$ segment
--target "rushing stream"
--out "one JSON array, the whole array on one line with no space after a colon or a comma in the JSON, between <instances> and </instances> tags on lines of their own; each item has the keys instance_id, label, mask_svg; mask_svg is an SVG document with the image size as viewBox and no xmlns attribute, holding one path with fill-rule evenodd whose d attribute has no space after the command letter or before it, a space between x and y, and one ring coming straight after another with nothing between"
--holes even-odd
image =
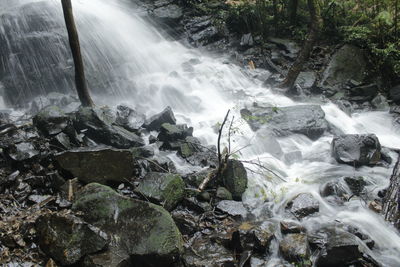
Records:
<instances>
[{"instance_id":1,"label":"rushing stream","mask_svg":"<svg viewBox=\"0 0 400 267\"><path fill-rule=\"evenodd\" d=\"M96 102L111 105L125 103L150 116L171 105L180 123L186 123L195 129L194 135L209 144L216 144L217 135L214 126L223 119L228 109L235 118L233 126L238 131L232 138L233 149L241 149L239 155L242 160L258 162L274 171L277 175L267 171L261 172L255 164L248 164L250 181L249 188L245 194L244 201L258 216L262 216L266 206L270 207L272 217L278 221L283 217L286 203L297 194L309 192L321 203L319 215L303 219L302 224L310 231L322 224L335 221L353 225L365 232L376 242L376 247L371 254L384 266L400 266L400 236L382 217L369 209L365 201L356 197L339 206L319 196L320 185L343 176L363 176L368 183L367 190L371 201L378 191L387 187L393 167L363 167L355 169L351 166L336 163L330 152L333 135L327 133L315 142L300 134L277 138L281 151L277 153L276 144L271 145L270 137L260 130L254 133L240 117L240 109L255 102L278 107L306 104L293 101L262 86L262 81L254 78L256 70L248 70L229 63L222 55L218 58L209 56L202 50L188 48L175 41L169 41L131 9L126 8L121 2L92 0L75 0L73 4L81 41L89 84L96 97ZM53 91L68 92L72 86L71 65L66 43L62 13L59 1L21 0L0 0L0 36L6 36L6 48L10 50L9 58L0 60L0 71L18 80L14 96L28 99L38 94L33 92L46 93ZM383 147L400 148L400 129L394 125L392 116L385 111L359 113L349 116L332 103L316 98L307 102L321 105L330 124L347 134L376 133ZM32 38L44 37L38 50L34 47L26 48L26 35L28 30ZM188 173L194 169L171 154L172 159L179 165L179 170ZM295 152L299 155L294 161L285 160L285 155ZM44 82L33 84L31 76L44 77ZM54 36L45 36L39 32L45 29ZM396 161L396 153L391 153L392 158ZM63 77L58 71L69 73ZM271 260L269 264L273 267L275 261ZM35 26L31 24L33 20L37 20ZM27 53L22 56L17 53Z\"/></svg>"}]
</instances>

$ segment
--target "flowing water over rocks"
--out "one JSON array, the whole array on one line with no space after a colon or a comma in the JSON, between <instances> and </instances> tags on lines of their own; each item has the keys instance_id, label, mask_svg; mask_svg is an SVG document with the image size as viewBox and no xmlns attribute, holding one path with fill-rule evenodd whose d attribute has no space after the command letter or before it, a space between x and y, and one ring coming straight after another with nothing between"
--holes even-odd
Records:
<instances>
[{"instance_id":1,"label":"flowing water over rocks","mask_svg":"<svg viewBox=\"0 0 400 267\"><path fill-rule=\"evenodd\" d=\"M246 266L289 266L294 262L303 266L400 266L400 234L379 214L380 192L387 188L397 155L393 149L400 149L400 128L394 122L396 114L385 111L342 110L345 104L337 105L322 97L317 96L295 101L262 84L257 71L231 64L225 55L209 56L200 49L187 48L177 41L168 41L142 18L143 10L126 8L122 1L75 1L74 8L81 37L89 83L99 107L91 109L78 107L73 96L44 96L51 92L72 93L74 86L60 6L57 1L33 0L0 2L0 38L6 45L0 45L0 78L6 103L24 106L28 103L32 113L38 113L32 122L24 117L1 125L1 148L3 153L0 185L1 193L15 196L16 200L5 198L0 207L4 220L0 237L1 249L21 249L28 241L35 245L38 238L33 221L39 230L39 239L50 236L40 244L47 257L52 257L61 265L79 262L80 266L155 266L162 261L167 266ZM225 171L225 178L210 182L202 194L195 190L217 165L216 151L219 123L231 108L232 135L224 134L222 138L223 147L231 147L234 159ZM45 247L58 238L40 223L45 222L58 230L60 220L65 227L57 233L82 244L81 254L68 247L72 254L62 255ZM151 15L173 26L181 17L180 7L167 1L151 7ZM192 42L199 46L220 37L205 17L192 26ZM18 211L11 204L37 209L44 208L38 215ZM51 213L56 210L69 209L71 205L76 215ZM94 247L86 245L84 236L97 240ZM13 227L19 228L21 236L11 235ZM98 176L96 162L106 169ZM292 44L285 53L297 54ZM83 185L92 182L107 184L115 189L97 184ZM20 111L11 111L11 117L22 115ZM283 41L275 39L271 43L281 46ZM69 228L76 230L77 236L70 235ZM84 160L85 168L78 166ZM244 39L249 47L250 38Z\"/></svg>"}]
</instances>

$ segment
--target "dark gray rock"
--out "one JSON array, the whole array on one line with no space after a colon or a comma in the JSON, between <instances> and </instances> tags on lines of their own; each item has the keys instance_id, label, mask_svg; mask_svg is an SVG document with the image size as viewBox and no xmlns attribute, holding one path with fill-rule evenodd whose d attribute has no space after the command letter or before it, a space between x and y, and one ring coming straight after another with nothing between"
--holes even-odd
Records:
<instances>
[{"instance_id":1,"label":"dark gray rock","mask_svg":"<svg viewBox=\"0 0 400 267\"><path fill-rule=\"evenodd\" d=\"M172 26L178 23L182 17L183 16L183 12L181 7L177 5L173 4L166 4L168 5L158 7L152 11L151 15L155 17L155 19L162 23L164 23Z\"/></svg>"},{"instance_id":2,"label":"dark gray rock","mask_svg":"<svg viewBox=\"0 0 400 267\"><path fill-rule=\"evenodd\" d=\"M250 109L241 109L241 117L248 122L251 128L255 131L262 127L269 129L278 136L286 136L292 134L292 133L303 134L312 139L317 139L328 130L328 124L325 118L325 114L321 107L317 105L298 105L300 106L280 107L254 107Z\"/></svg>"},{"instance_id":3,"label":"dark gray rock","mask_svg":"<svg viewBox=\"0 0 400 267\"><path fill-rule=\"evenodd\" d=\"M247 176L247 172L244 166L240 161L234 160L228 160L224 168L221 176L222 178L222 182L230 193L231 191L233 199L237 200L241 200L243 194L247 188L247 184L248 180Z\"/></svg>"},{"instance_id":4,"label":"dark gray rock","mask_svg":"<svg viewBox=\"0 0 400 267\"><path fill-rule=\"evenodd\" d=\"M363 177L345 177L344 180L350 189L352 193L353 194L359 196L361 195L364 190L364 189L367 184Z\"/></svg>"},{"instance_id":5,"label":"dark gray rock","mask_svg":"<svg viewBox=\"0 0 400 267\"><path fill-rule=\"evenodd\" d=\"M59 134L72 124L71 116L65 114L59 107L55 106L48 106L37 113L33 118L33 124L43 133L47 136Z\"/></svg>"},{"instance_id":6,"label":"dark gray rock","mask_svg":"<svg viewBox=\"0 0 400 267\"><path fill-rule=\"evenodd\" d=\"M217 205L217 209L234 217L238 217L243 219L246 218L247 214L247 211L242 202L240 201L222 200Z\"/></svg>"},{"instance_id":7,"label":"dark gray rock","mask_svg":"<svg viewBox=\"0 0 400 267\"><path fill-rule=\"evenodd\" d=\"M246 33L248 34L243 34L240 41L240 45L246 47L251 47L255 44L254 43L253 37L251 33Z\"/></svg>"},{"instance_id":8,"label":"dark gray rock","mask_svg":"<svg viewBox=\"0 0 400 267\"><path fill-rule=\"evenodd\" d=\"M283 258L292 263L302 263L309 260L311 253L310 247L307 239L307 235L302 233L296 233L294 234L288 234L284 236L279 245L279 250L283 257Z\"/></svg>"},{"instance_id":9,"label":"dark gray rock","mask_svg":"<svg viewBox=\"0 0 400 267\"><path fill-rule=\"evenodd\" d=\"M137 131L142 127L145 122L146 118L144 114L140 113L135 110L123 105L118 105L117 108L116 120L115 122L116 124L125 128L130 131Z\"/></svg>"},{"instance_id":10,"label":"dark gray rock","mask_svg":"<svg viewBox=\"0 0 400 267\"><path fill-rule=\"evenodd\" d=\"M173 112L171 108L169 107L168 107L161 112L161 113L154 115L147 120L144 126L147 130L152 131L156 130L158 131L163 123L168 123L174 125L176 124L176 120Z\"/></svg>"},{"instance_id":11,"label":"dark gray rock","mask_svg":"<svg viewBox=\"0 0 400 267\"><path fill-rule=\"evenodd\" d=\"M386 111L390 109L390 108L389 104L385 96L379 94L371 101L371 105L377 110L379 110Z\"/></svg>"},{"instance_id":12,"label":"dark gray rock","mask_svg":"<svg viewBox=\"0 0 400 267\"><path fill-rule=\"evenodd\" d=\"M116 118L110 109L106 107L101 108L93 107L95 108L83 107L77 112L74 124L77 129L83 131L86 136L96 142L122 149L140 146L144 146L144 141L134 133L127 130L115 124Z\"/></svg>"},{"instance_id":13,"label":"dark gray rock","mask_svg":"<svg viewBox=\"0 0 400 267\"><path fill-rule=\"evenodd\" d=\"M183 241L180 233L169 213L161 207L151 203L121 196L109 187L93 183L84 187L79 193L73 204L72 210L76 212L81 212L83 219L88 222L99 228L113 238L108 248L108 262L113 263L105 266L117 267L119 263L125 259L129 259L128 266L156 266L161 262L166 266L172 266L177 260L183 249Z\"/></svg>"},{"instance_id":14,"label":"dark gray rock","mask_svg":"<svg viewBox=\"0 0 400 267\"><path fill-rule=\"evenodd\" d=\"M236 231L232 233L231 246L234 250L239 252L248 251L253 251L262 254L270 252L269 250L272 240L275 238L276 224L272 222L268 221L262 222L244 222L240 225Z\"/></svg>"},{"instance_id":15,"label":"dark gray rock","mask_svg":"<svg viewBox=\"0 0 400 267\"><path fill-rule=\"evenodd\" d=\"M185 124L174 125L169 123L163 123L161 126L159 136L158 134L158 138L160 141L167 142L173 142L185 140L186 137L191 136L192 136L193 132L193 128L191 127L187 127L187 125Z\"/></svg>"},{"instance_id":16,"label":"dark gray rock","mask_svg":"<svg viewBox=\"0 0 400 267\"><path fill-rule=\"evenodd\" d=\"M121 150L110 148L103 148L85 148L72 150L60 153L55 156L56 161L62 169L71 173L81 181L85 183L97 182L102 184L113 183L122 183L130 180L134 171L134 163L132 153L128 150Z\"/></svg>"},{"instance_id":17,"label":"dark gray rock","mask_svg":"<svg viewBox=\"0 0 400 267\"><path fill-rule=\"evenodd\" d=\"M332 181L325 184L321 186L320 192L321 196L326 197L332 196L336 196L342 198L343 198L347 195L349 195L349 191L348 193L346 187L340 180L335 180L337 181Z\"/></svg>"},{"instance_id":18,"label":"dark gray rock","mask_svg":"<svg viewBox=\"0 0 400 267\"><path fill-rule=\"evenodd\" d=\"M282 49L291 54L296 54L300 51L300 47L295 43L292 41L287 39L283 39L279 38L269 37L268 40L270 42L277 45L280 49Z\"/></svg>"},{"instance_id":19,"label":"dark gray rock","mask_svg":"<svg viewBox=\"0 0 400 267\"><path fill-rule=\"evenodd\" d=\"M398 85L397 85L391 88L389 94L390 92L390 96L393 101L397 103L400 103L400 84Z\"/></svg>"},{"instance_id":20,"label":"dark gray rock","mask_svg":"<svg viewBox=\"0 0 400 267\"><path fill-rule=\"evenodd\" d=\"M295 221L288 220L284 220L280 222L281 233L286 234L292 233L290 234L296 233L300 233L305 232L305 228L299 223Z\"/></svg>"},{"instance_id":21,"label":"dark gray rock","mask_svg":"<svg viewBox=\"0 0 400 267\"><path fill-rule=\"evenodd\" d=\"M174 209L184 196L185 185L180 175L176 174L162 173L158 173L152 172L147 174L140 183L136 190L136 191L147 199L152 201L163 206L165 209L170 210Z\"/></svg>"},{"instance_id":22,"label":"dark gray rock","mask_svg":"<svg viewBox=\"0 0 400 267\"><path fill-rule=\"evenodd\" d=\"M233 200L232 194L224 187L219 187L217 188L216 197L222 200Z\"/></svg>"},{"instance_id":23,"label":"dark gray rock","mask_svg":"<svg viewBox=\"0 0 400 267\"><path fill-rule=\"evenodd\" d=\"M293 214L299 219L300 219L315 213L319 211L319 203L311 194L307 193L302 193L297 196L292 200L288 203L287 207L290 211Z\"/></svg>"},{"instance_id":24,"label":"dark gray rock","mask_svg":"<svg viewBox=\"0 0 400 267\"><path fill-rule=\"evenodd\" d=\"M41 155L41 153L35 146L32 142L23 142L15 144L14 144L10 146L6 149L4 151L12 160L20 162L32 159Z\"/></svg>"},{"instance_id":25,"label":"dark gray rock","mask_svg":"<svg viewBox=\"0 0 400 267\"><path fill-rule=\"evenodd\" d=\"M317 75L315 72L309 71L311 72L300 72L300 73L297 78L295 84L297 84L303 89L311 89L315 84L317 79Z\"/></svg>"},{"instance_id":26,"label":"dark gray rock","mask_svg":"<svg viewBox=\"0 0 400 267\"><path fill-rule=\"evenodd\" d=\"M332 145L332 155L339 163L343 163L356 166L367 165L375 165L380 161L381 157L381 146L378 139L374 134L364 135L352 135L344 135L338 136L333 138Z\"/></svg>"},{"instance_id":27,"label":"dark gray rock","mask_svg":"<svg viewBox=\"0 0 400 267\"><path fill-rule=\"evenodd\" d=\"M50 257L62 265L70 265L76 263L86 255L100 251L108 244L109 240L108 235L98 228L93 226L70 214L51 213L40 216L36 221L36 229L38 233L40 249Z\"/></svg>"},{"instance_id":28,"label":"dark gray rock","mask_svg":"<svg viewBox=\"0 0 400 267\"><path fill-rule=\"evenodd\" d=\"M362 83L366 76L367 67L367 63L364 52L359 48L355 46L346 44L341 48L332 56L331 60L328 65L323 74L323 77L321 83L323 87L331 87L339 89L343 88L343 86L351 80L355 80L356 83Z\"/></svg>"}]
</instances>

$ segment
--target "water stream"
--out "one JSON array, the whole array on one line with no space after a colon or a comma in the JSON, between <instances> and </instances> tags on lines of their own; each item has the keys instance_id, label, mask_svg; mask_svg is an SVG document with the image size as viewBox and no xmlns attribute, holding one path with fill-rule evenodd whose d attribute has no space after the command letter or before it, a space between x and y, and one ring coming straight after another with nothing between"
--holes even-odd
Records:
<instances>
[{"instance_id":1,"label":"water stream","mask_svg":"<svg viewBox=\"0 0 400 267\"><path fill-rule=\"evenodd\" d=\"M300 193L310 192L320 203L319 216L303 219L302 224L310 230L324 223L336 221L353 225L368 233L377 244L372 254L385 266L400 266L400 236L382 217L369 209L363 200L354 198L340 206L328 201L319 195L320 185L344 176L363 176L369 184L367 188L372 200L378 191L388 186L392 167L363 167L356 169L350 166L337 164L330 154L330 145L333 135L328 133L314 142L301 134L277 139L283 153L277 155L262 131L255 134L240 117L239 109L251 105L254 101L278 107L306 104L297 102L261 86L261 81L253 78L253 72L229 63L223 55L219 58L207 56L204 51L188 48L175 41L169 41L131 9L125 7L121 1L77 0L73 3L89 78L89 84L96 97L96 103L115 105L123 102L149 115L156 113L169 105L173 108L179 123L186 123L195 128L194 135L207 144L216 144L217 135L213 127L221 121L229 108L235 117L234 127L238 129L232 140L234 149L246 148L240 151L240 159L260 162L276 172L283 180L275 177L270 173L249 173L249 187L244 197L244 202L261 216L263 206L270 205L273 219L279 220L284 217L284 207L291 198ZM10 76L16 78L23 89L15 94L27 99L35 95L31 78L32 72L46 80L40 84L40 93L53 91L68 92L72 86L72 78L61 77L54 71L55 67L70 72L71 61L66 50L65 35L61 30L64 25L59 0L0 0L0 36L8 36L9 58L0 60L0 77L2 64ZM349 116L332 103L316 98L307 102L321 105L330 124L348 134L375 133L384 147L400 148L400 127L394 126L392 116L387 112L365 112ZM39 45L46 46L47 53L42 49L23 49L27 43L14 43L23 38L28 30L34 39L45 32L54 34ZM284 160L284 155L294 151L301 151L301 159L292 164ZM183 172L190 172L193 168L171 156ZM37 29L32 31L32 18L37 19ZM13 26L12 34L5 34L8 24ZM43 64L53 66L48 69L37 68ZM256 166L248 164L248 168L258 172ZM26 53L25 58L17 53Z\"/></svg>"}]
</instances>

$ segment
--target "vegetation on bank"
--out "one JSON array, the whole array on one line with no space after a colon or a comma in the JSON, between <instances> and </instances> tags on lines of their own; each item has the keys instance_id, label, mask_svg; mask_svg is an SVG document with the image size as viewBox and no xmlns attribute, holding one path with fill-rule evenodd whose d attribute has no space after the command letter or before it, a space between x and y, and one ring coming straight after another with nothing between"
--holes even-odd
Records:
<instances>
[{"instance_id":1,"label":"vegetation on bank","mask_svg":"<svg viewBox=\"0 0 400 267\"><path fill-rule=\"evenodd\" d=\"M371 60L376 72L380 74L385 81L399 82L400 70L400 27L399 16L400 0L314 0L315 4L319 7L322 21L322 25L317 38L318 43L328 44L347 43L354 44L366 49L371 56ZM312 18L307 0L227 0L225 9L221 9L220 16L227 24L231 31L239 33L251 33L265 38L269 36L289 37L302 41L306 40ZM214 2L223 2L212 0L183 0L187 3L197 6L200 11Z\"/></svg>"}]
</instances>

